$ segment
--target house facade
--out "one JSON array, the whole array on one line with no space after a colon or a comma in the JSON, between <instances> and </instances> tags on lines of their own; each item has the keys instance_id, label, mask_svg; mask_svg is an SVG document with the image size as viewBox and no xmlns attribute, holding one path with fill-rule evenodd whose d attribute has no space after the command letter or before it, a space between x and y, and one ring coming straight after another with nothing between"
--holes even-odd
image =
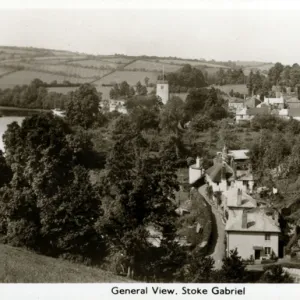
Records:
<instances>
[{"instance_id":1,"label":"house facade","mask_svg":"<svg viewBox=\"0 0 300 300\"><path fill-rule=\"evenodd\" d=\"M268 259L274 256L278 257L279 253L279 240L280 228L278 222L278 218L277 214L269 209L256 207L258 208L246 209L229 209L229 214L225 229L226 233L226 249L227 253L237 248L239 255L243 259L247 260L248 259L261 260Z\"/></svg>"},{"instance_id":2,"label":"house facade","mask_svg":"<svg viewBox=\"0 0 300 300\"><path fill-rule=\"evenodd\" d=\"M236 118L235 116L236 122L237 123L248 122L252 120L256 115L265 115L270 113L270 108L267 106L260 106L262 107L250 108L244 108L241 110L236 112Z\"/></svg>"},{"instance_id":3,"label":"house facade","mask_svg":"<svg viewBox=\"0 0 300 300\"><path fill-rule=\"evenodd\" d=\"M203 159L198 157L196 159L196 163L190 166L189 169L189 184L193 184L200 179L204 177L205 173L205 171L203 167Z\"/></svg>"}]
</instances>

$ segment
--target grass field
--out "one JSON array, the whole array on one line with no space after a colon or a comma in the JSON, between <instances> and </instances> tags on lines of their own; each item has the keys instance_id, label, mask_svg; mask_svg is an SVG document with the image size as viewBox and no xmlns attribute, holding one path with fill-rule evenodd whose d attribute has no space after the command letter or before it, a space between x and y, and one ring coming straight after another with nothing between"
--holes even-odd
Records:
<instances>
[{"instance_id":1,"label":"grass field","mask_svg":"<svg viewBox=\"0 0 300 300\"><path fill-rule=\"evenodd\" d=\"M237 61L234 63L238 66L250 67L254 67L254 68L258 66L260 66L265 64L267 63L255 61Z\"/></svg>"},{"instance_id":2,"label":"grass field","mask_svg":"<svg viewBox=\"0 0 300 300\"><path fill-rule=\"evenodd\" d=\"M18 71L10 74L1 78L0 79L0 88L2 89L7 88L11 88L17 85L21 85L30 84L32 80L36 79L37 78L45 82L50 83L56 80L56 81L60 83L64 81L65 80L67 80L73 83L78 83L85 82L85 80L78 78L68 76L58 75L53 74L34 71L28 71L24 70L22 71Z\"/></svg>"},{"instance_id":3,"label":"grass field","mask_svg":"<svg viewBox=\"0 0 300 300\"><path fill-rule=\"evenodd\" d=\"M162 72L163 69L163 67L165 72L173 72L177 71L180 67L180 66L168 64L168 63L157 62L144 60L138 60L130 64L125 67L125 70L132 70L136 69L139 70L143 69L147 71L153 71Z\"/></svg>"},{"instance_id":4,"label":"grass field","mask_svg":"<svg viewBox=\"0 0 300 300\"><path fill-rule=\"evenodd\" d=\"M12 69L10 68L4 67L0 67L0 77L3 76L3 75L8 73L12 71Z\"/></svg>"},{"instance_id":5,"label":"grass field","mask_svg":"<svg viewBox=\"0 0 300 300\"><path fill-rule=\"evenodd\" d=\"M109 62L120 64L126 64L134 60L132 58L120 57L112 57L100 56L100 59L104 61Z\"/></svg>"},{"instance_id":6,"label":"grass field","mask_svg":"<svg viewBox=\"0 0 300 300\"><path fill-rule=\"evenodd\" d=\"M214 85L215 88L219 89L224 92L228 94L232 89L234 92L238 92L242 94L248 94L248 90L246 84L238 84L234 85L234 84L232 85L228 85L218 86Z\"/></svg>"},{"instance_id":7,"label":"grass field","mask_svg":"<svg viewBox=\"0 0 300 300\"><path fill-rule=\"evenodd\" d=\"M82 67L65 64L66 65L56 65L40 64L42 65L32 66L32 68L36 68L40 71L50 72L56 74L62 73L72 77L91 78L92 81L92 79L97 77L101 77L111 71L109 70L91 69ZM27 67L30 68L30 66Z\"/></svg>"},{"instance_id":8,"label":"grass field","mask_svg":"<svg viewBox=\"0 0 300 300\"><path fill-rule=\"evenodd\" d=\"M118 64L113 62L109 62L98 60L89 59L87 60L78 60L69 62L68 64L74 64L83 66L88 67L104 68L109 69L116 69L118 65Z\"/></svg>"},{"instance_id":9,"label":"grass field","mask_svg":"<svg viewBox=\"0 0 300 300\"><path fill-rule=\"evenodd\" d=\"M35 64L20 62L10 63L6 64L4 61L2 64L4 66L11 66L16 68L21 67L25 68L25 70L37 71L51 73L66 76L73 77L90 78L90 81L101 77L110 72L112 71L110 70L95 69L89 68L85 68L78 66L71 65L65 64L47 64L45 63Z\"/></svg>"},{"instance_id":10,"label":"grass field","mask_svg":"<svg viewBox=\"0 0 300 300\"><path fill-rule=\"evenodd\" d=\"M252 69L255 73L255 71L258 70L262 72L263 71L270 71L268 70L274 66L274 64L260 64L262 65L258 65L254 67L247 67L243 69L244 74L245 74L247 77L250 73Z\"/></svg>"},{"instance_id":11,"label":"grass field","mask_svg":"<svg viewBox=\"0 0 300 300\"><path fill-rule=\"evenodd\" d=\"M36 254L19 248L15 248L7 245L0 244L0 282L5 283L110 283L133 282L124 277L120 277L108 272L99 269L71 263L67 261L52 258Z\"/></svg>"},{"instance_id":12,"label":"grass field","mask_svg":"<svg viewBox=\"0 0 300 300\"><path fill-rule=\"evenodd\" d=\"M143 85L144 83L144 78L147 77L151 80L148 81L154 83L157 81L158 72L152 72L134 71L136 72L130 71L116 71L111 74L99 80L94 82L93 84L98 85L116 83L120 83L123 81L127 81L129 85L135 85L139 80Z\"/></svg>"},{"instance_id":13,"label":"grass field","mask_svg":"<svg viewBox=\"0 0 300 300\"><path fill-rule=\"evenodd\" d=\"M214 64L206 62L197 61L189 60L188 60L170 59L163 59L159 61L167 63L180 65L189 64L193 66L205 66L215 68L229 68L229 67L222 65L218 64Z\"/></svg>"},{"instance_id":14,"label":"grass field","mask_svg":"<svg viewBox=\"0 0 300 300\"><path fill-rule=\"evenodd\" d=\"M54 92L63 94L67 94L72 91L76 91L75 90L79 88L77 87L50 87L46 89L49 91L47 92Z\"/></svg>"}]
</instances>

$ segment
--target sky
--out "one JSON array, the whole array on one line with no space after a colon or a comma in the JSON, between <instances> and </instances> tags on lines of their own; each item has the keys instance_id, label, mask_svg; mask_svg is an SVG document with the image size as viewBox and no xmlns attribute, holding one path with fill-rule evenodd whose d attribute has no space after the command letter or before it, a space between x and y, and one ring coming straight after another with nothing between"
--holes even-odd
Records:
<instances>
[{"instance_id":1,"label":"sky","mask_svg":"<svg viewBox=\"0 0 300 300\"><path fill-rule=\"evenodd\" d=\"M174 56L185 58L203 58L208 60L213 59L220 61L237 60L272 62L279 61L286 64L300 63L300 48L299 37L300 19L299 15L300 9L288 10L272 10L268 9L248 10L187 9L133 9L79 9L75 10L63 9L23 9L15 10L0 9L0 45L17 46L28 46L64 50L94 54L111 54L120 53L128 55L141 55Z\"/></svg>"}]
</instances>

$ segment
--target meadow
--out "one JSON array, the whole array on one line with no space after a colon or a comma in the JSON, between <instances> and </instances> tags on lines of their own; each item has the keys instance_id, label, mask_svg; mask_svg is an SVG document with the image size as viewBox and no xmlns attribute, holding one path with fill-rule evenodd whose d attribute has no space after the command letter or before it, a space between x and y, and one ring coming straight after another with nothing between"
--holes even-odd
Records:
<instances>
[{"instance_id":1,"label":"meadow","mask_svg":"<svg viewBox=\"0 0 300 300\"><path fill-rule=\"evenodd\" d=\"M35 71L31 71L21 70L23 71L18 71L2 77L1 79L0 77L0 87L1 89L8 88L12 88L17 85L23 85L27 84L27 85L31 83L31 81L37 78L45 82L50 83L54 81L61 83L66 80L71 82L74 83L82 83L86 81L86 80L79 78L67 76L53 74Z\"/></svg>"},{"instance_id":2,"label":"meadow","mask_svg":"<svg viewBox=\"0 0 300 300\"><path fill-rule=\"evenodd\" d=\"M137 60L132 63L127 65L124 69L127 70L140 70L142 69L148 71L153 71L162 72L164 67L164 71L167 72L173 72L177 71L180 67L181 66L174 65L167 63L150 61L146 60Z\"/></svg>"},{"instance_id":3,"label":"meadow","mask_svg":"<svg viewBox=\"0 0 300 300\"><path fill-rule=\"evenodd\" d=\"M215 88L219 89L227 94L232 90L235 92L237 92L243 94L248 94L248 90L246 84L233 84L229 85L225 85L221 86L214 85Z\"/></svg>"},{"instance_id":4,"label":"meadow","mask_svg":"<svg viewBox=\"0 0 300 300\"><path fill-rule=\"evenodd\" d=\"M70 92L74 91L79 88L77 87L49 87L47 88L48 92L54 92L64 94L64 95L69 93Z\"/></svg>"},{"instance_id":5,"label":"meadow","mask_svg":"<svg viewBox=\"0 0 300 300\"><path fill-rule=\"evenodd\" d=\"M134 60L131 58L122 57L104 56L100 56L100 59L104 61L120 64L127 64L129 63Z\"/></svg>"},{"instance_id":6,"label":"meadow","mask_svg":"<svg viewBox=\"0 0 300 300\"><path fill-rule=\"evenodd\" d=\"M127 81L129 85L135 85L139 80L143 85L144 83L144 78L146 77L150 78L149 83L156 83L158 74L160 74L158 72L142 71L116 71L106 76L101 79L94 82L92 83L94 84L100 86L98 85L107 84L120 83L123 81Z\"/></svg>"},{"instance_id":7,"label":"meadow","mask_svg":"<svg viewBox=\"0 0 300 300\"><path fill-rule=\"evenodd\" d=\"M215 68L223 68L228 69L229 67L223 65L210 63L206 62L197 61L189 60L170 59L169 59L161 59L160 62L162 62L179 65L189 64L192 66L205 66Z\"/></svg>"},{"instance_id":8,"label":"meadow","mask_svg":"<svg viewBox=\"0 0 300 300\"><path fill-rule=\"evenodd\" d=\"M118 66L118 64L113 62L109 62L93 59L88 59L84 60L77 60L68 62L68 64L79 65L85 67L90 67L108 69L116 69Z\"/></svg>"},{"instance_id":9,"label":"meadow","mask_svg":"<svg viewBox=\"0 0 300 300\"><path fill-rule=\"evenodd\" d=\"M1 77L6 74L12 71L13 69L6 67L0 67L0 77Z\"/></svg>"},{"instance_id":10,"label":"meadow","mask_svg":"<svg viewBox=\"0 0 300 300\"><path fill-rule=\"evenodd\" d=\"M118 276L106 271L93 267L89 267L82 265L76 264L63 260L44 256L18 248L13 247L6 245L0 244L0 282L5 283L109 283L134 282L124 277Z\"/></svg>"}]
</instances>

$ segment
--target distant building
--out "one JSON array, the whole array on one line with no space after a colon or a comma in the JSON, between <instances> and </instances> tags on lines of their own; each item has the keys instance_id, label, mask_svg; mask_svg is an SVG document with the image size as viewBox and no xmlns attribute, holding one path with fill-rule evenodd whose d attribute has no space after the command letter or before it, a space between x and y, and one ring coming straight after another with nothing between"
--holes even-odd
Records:
<instances>
[{"instance_id":1,"label":"distant building","mask_svg":"<svg viewBox=\"0 0 300 300\"><path fill-rule=\"evenodd\" d=\"M239 111L240 110L244 108L245 107L244 102L244 100L239 98L233 98L233 97L229 99L228 104L228 109L233 112Z\"/></svg>"},{"instance_id":2,"label":"distant building","mask_svg":"<svg viewBox=\"0 0 300 300\"><path fill-rule=\"evenodd\" d=\"M109 110L110 112L117 111L120 113L124 114L128 114L127 109L125 105L126 101L124 100L111 100L113 99L109 100Z\"/></svg>"},{"instance_id":3,"label":"distant building","mask_svg":"<svg viewBox=\"0 0 300 300\"><path fill-rule=\"evenodd\" d=\"M196 160L196 164L191 165L189 168L189 184L193 184L197 181L203 177L204 177L204 173L205 171L203 167L203 162L201 158L197 157Z\"/></svg>"},{"instance_id":4,"label":"distant building","mask_svg":"<svg viewBox=\"0 0 300 300\"><path fill-rule=\"evenodd\" d=\"M168 102L169 98L169 85L167 81L159 81L157 82L156 91L156 96L159 96L164 104L166 104Z\"/></svg>"},{"instance_id":5,"label":"distant building","mask_svg":"<svg viewBox=\"0 0 300 300\"><path fill-rule=\"evenodd\" d=\"M289 117L298 121L300 121L300 108L292 108L288 110L288 115Z\"/></svg>"},{"instance_id":6,"label":"distant building","mask_svg":"<svg viewBox=\"0 0 300 300\"><path fill-rule=\"evenodd\" d=\"M282 108L280 109L284 108L284 103L285 103L284 99L282 95L281 96L277 95L276 98L270 98L264 97L264 101L263 103L267 105L273 105L271 106L278 108ZM280 97L277 97L278 96Z\"/></svg>"},{"instance_id":7,"label":"distant building","mask_svg":"<svg viewBox=\"0 0 300 300\"><path fill-rule=\"evenodd\" d=\"M241 110L236 112L236 123L248 122L252 120L256 115L265 115L270 113L270 108L266 106L261 106L263 107L249 108L244 108Z\"/></svg>"}]
</instances>

